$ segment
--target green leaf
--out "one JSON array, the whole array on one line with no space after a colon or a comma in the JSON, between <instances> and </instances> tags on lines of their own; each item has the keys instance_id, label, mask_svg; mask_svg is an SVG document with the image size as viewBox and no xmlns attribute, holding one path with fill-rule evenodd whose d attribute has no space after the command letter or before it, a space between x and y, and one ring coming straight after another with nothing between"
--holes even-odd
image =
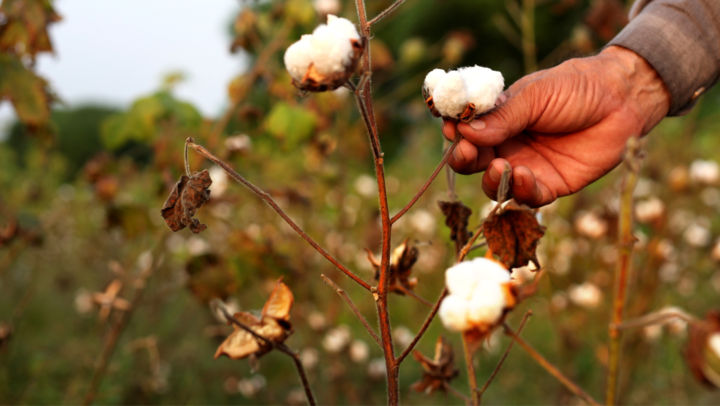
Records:
<instances>
[{"instance_id":1,"label":"green leaf","mask_svg":"<svg viewBox=\"0 0 720 406\"><path fill-rule=\"evenodd\" d=\"M17 57L4 54L0 54L0 100L7 99L13 104L17 115L22 122L31 126L43 126L49 119L49 104L52 99L48 89L46 81L25 67Z\"/></svg>"},{"instance_id":2,"label":"green leaf","mask_svg":"<svg viewBox=\"0 0 720 406\"><path fill-rule=\"evenodd\" d=\"M274 105L267 117L265 121L265 127L270 134L277 138L285 141L285 145L287 149L292 149L301 142L311 137L315 129L317 122L317 118L315 114L299 106L291 106L286 103L282 102Z\"/></svg>"}]
</instances>

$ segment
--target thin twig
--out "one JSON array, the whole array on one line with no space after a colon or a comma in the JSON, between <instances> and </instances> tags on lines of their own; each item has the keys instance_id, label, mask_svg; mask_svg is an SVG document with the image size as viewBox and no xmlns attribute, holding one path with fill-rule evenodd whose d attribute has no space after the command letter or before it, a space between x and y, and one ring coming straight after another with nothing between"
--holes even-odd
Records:
<instances>
[{"instance_id":1,"label":"thin twig","mask_svg":"<svg viewBox=\"0 0 720 406\"><path fill-rule=\"evenodd\" d=\"M434 304L423 298L413 291L407 288L400 284L396 284L397 288L403 293L411 297L421 303L429 307L433 307L435 305Z\"/></svg>"},{"instance_id":2,"label":"thin twig","mask_svg":"<svg viewBox=\"0 0 720 406\"><path fill-rule=\"evenodd\" d=\"M266 48L261 51L253 66L245 75L245 82L239 93L231 101L231 103L220 118L216 121L208 136L208 146L212 148L230 121L237 108L249 93L252 88L252 84L266 71L267 65L271 58L284 44L287 36L294 23L294 19L286 19L284 24L271 41Z\"/></svg>"},{"instance_id":3,"label":"thin twig","mask_svg":"<svg viewBox=\"0 0 720 406\"><path fill-rule=\"evenodd\" d=\"M465 395L460 392L447 382L443 381L443 388L449 392L462 400L467 403L471 403L471 399Z\"/></svg>"},{"instance_id":4,"label":"thin twig","mask_svg":"<svg viewBox=\"0 0 720 406\"><path fill-rule=\"evenodd\" d=\"M473 249L473 245L480 235L482 235L482 226L480 226L462 249L458 255L456 263L459 263L463 261L469 252L469 251Z\"/></svg>"},{"instance_id":5,"label":"thin twig","mask_svg":"<svg viewBox=\"0 0 720 406\"><path fill-rule=\"evenodd\" d=\"M513 339L506 349L503 355L488 379L481 389L480 389L478 394L479 402L483 401L482 400L482 396L496 376L503 365L511 350L513 346L515 341ZM520 324L516 333L518 336L521 332L528 318L532 315L532 311L528 310Z\"/></svg>"},{"instance_id":6,"label":"thin twig","mask_svg":"<svg viewBox=\"0 0 720 406\"><path fill-rule=\"evenodd\" d=\"M661 324L672 319L678 318L688 323L694 322L696 320L693 316L681 311L664 311L662 312L655 312L633 319L625 321L614 327L618 330L623 330L648 326L650 325Z\"/></svg>"},{"instance_id":7,"label":"thin twig","mask_svg":"<svg viewBox=\"0 0 720 406\"><path fill-rule=\"evenodd\" d=\"M186 173L187 176L190 177L192 176L190 170L190 168L188 156L188 144L186 141L184 148L184 161Z\"/></svg>"},{"instance_id":8,"label":"thin twig","mask_svg":"<svg viewBox=\"0 0 720 406\"><path fill-rule=\"evenodd\" d=\"M276 349L292 358L295 364L297 371L300 376L309 405L316 405L313 393L308 381L306 373L297 353L288 347L283 343L276 343L269 339L255 332L248 326L241 322L231 315L227 311L223 305L216 301L215 304L217 307L223 314L226 319L252 335L255 338L263 341L271 347L271 348Z\"/></svg>"},{"instance_id":9,"label":"thin twig","mask_svg":"<svg viewBox=\"0 0 720 406\"><path fill-rule=\"evenodd\" d=\"M600 404L567 377L556 367L549 362L536 351L526 342L516 334L505 324L503 326L506 334L510 336L542 367L552 375L571 392L582 399L587 403L591 405L599 406Z\"/></svg>"},{"instance_id":10,"label":"thin twig","mask_svg":"<svg viewBox=\"0 0 720 406\"><path fill-rule=\"evenodd\" d=\"M406 206L391 219L391 223L394 223L400 218L415 204L428 188L438 175L446 164L450 156L453 152L463 137L458 135L452 145L450 146L440 162L430 177Z\"/></svg>"},{"instance_id":11,"label":"thin twig","mask_svg":"<svg viewBox=\"0 0 720 406\"><path fill-rule=\"evenodd\" d=\"M388 15L403 3L404 3L405 0L396 0L394 3L384 10L374 18L368 22L368 26L371 26Z\"/></svg>"},{"instance_id":12,"label":"thin twig","mask_svg":"<svg viewBox=\"0 0 720 406\"><path fill-rule=\"evenodd\" d=\"M447 288L444 288L435 304L419 331L415 337L401 355L397 358L396 363L398 367L409 354L422 337L437 313L442 302L445 297L447 296L448 292Z\"/></svg>"},{"instance_id":13,"label":"thin twig","mask_svg":"<svg viewBox=\"0 0 720 406\"><path fill-rule=\"evenodd\" d=\"M380 339L376 334L374 330L370 325L365 318L356 307L351 299L344 290L338 287L330 278L323 274L322 273L321 277L324 281L327 284L335 290L345 301L350 307L353 312L361 322L368 332L379 346L382 348L382 343Z\"/></svg>"},{"instance_id":14,"label":"thin twig","mask_svg":"<svg viewBox=\"0 0 720 406\"><path fill-rule=\"evenodd\" d=\"M469 384L471 393L471 405L476 406L480 404L480 398L479 393L477 387L477 383L475 370L473 362L473 351L471 351L466 334L462 334L463 349L467 371Z\"/></svg>"},{"instance_id":15,"label":"thin twig","mask_svg":"<svg viewBox=\"0 0 720 406\"><path fill-rule=\"evenodd\" d=\"M619 365L622 332L616 327L622 323L627 291L627 287L632 266L631 259L634 241L633 230L633 193L639 177L639 156L640 146L637 138L632 137L627 140L625 160L627 171L621 187L619 225L618 230L618 259L615 274L615 281L612 317L609 327L609 352L606 399L606 405L614 405L617 400Z\"/></svg>"},{"instance_id":16,"label":"thin twig","mask_svg":"<svg viewBox=\"0 0 720 406\"><path fill-rule=\"evenodd\" d=\"M268 204L272 208L304 239L314 248L340 270L368 291L372 290L370 285L352 272L325 250L299 227L275 202L269 194L263 191L237 173L225 163L199 144L195 144L193 138L188 138L186 142L199 153L219 166L223 169L235 180L249 189Z\"/></svg>"}]
</instances>

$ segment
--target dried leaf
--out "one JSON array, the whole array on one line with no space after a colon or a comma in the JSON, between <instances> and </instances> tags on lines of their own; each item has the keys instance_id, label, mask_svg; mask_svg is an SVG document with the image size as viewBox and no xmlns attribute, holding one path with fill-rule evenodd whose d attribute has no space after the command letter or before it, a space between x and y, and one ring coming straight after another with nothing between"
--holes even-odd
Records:
<instances>
[{"instance_id":1,"label":"dried leaf","mask_svg":"<svg viewBox=\"0 0 720 406\"><path fill-rule=\"evenodd\" d=\"M720 311L710 311L706 317L706 319L689 323L688 338L684 353L686 361L695 378L701 383L710 388L720 388L720 356L713 351L709 346L709 339L711 335L720 333Z\"/></svg>"},{"instance_id":2,"label":"dried leaf","mask_svg":"<svg viewBox=\"0 0 720 406\"><path fill-rule=\"evenodd\" d=\"M163 217L167 225L175 232L176 232L188 226L195 235L208 227L201 223L196 219L192 218L195 214L197 209L201 207L210 197L210 192L208 188L212 183L207 169L201 172L196 172L189 179L186 175L182 175L164 205L161 211Z\"/></svg>"},{"instance_id":3,"label":"dried leaf","mask_svg":"<svg viewBox=\"0 0 720 406\"><path fill-rule=\"evenodd\" d=\"M40 52L54 52L47 30L50 24L58 21L62 18L56 13L50 1L4 0L0 6L0 13L3 17L0 27L0 51L21 56L28 56L34 59L35 55Z\"/></svg>"},{"instance_id":4,"label":"dried leaf","mask_svg":"<svg viewBox=\"0 0 720 406\"><path fill-rule=\"evenodd\" d=\"M445 223L451 230L450 238L460 247L465 246L471 237L471 233L467 230L469 217L472 213L472 210L459 201L450 202L438 201L438 204L445 217Z\"/></svg>"},{"instance_id":5,"label":"dried leaf","mask_svg":"<svg viewBox=\"0 0 720 406\"><path fill-rule=\"evenodd\" d=\"M536 254L537 245L545 231L545 227L539 224L533 210L523 205L518 205L513 199L503 208L502 212L491 214L483 224L483 231L490 250L498 256L501 263L509 269L525 266L530 262L534 263L537 269L541 269Z\"/></svg>"},{"instance_id":6,"label":"dried leaf","mask_svg":"<svg viewBox=\"0 0 720 406\"><path fill-rule=\"evenodd\" d=\"M422 393L431 394L438 389L444 391L447 384L458 375L458 371L454 365L454 356L452 348L449 342L441 335L436 342L434 359L430 359L418 351L413 349L413 356L421 365L423 369L423 375L420 381L413 384L411 388L416 391Z\"/></svg>"},{"instance_id":7,"label":"dried leaf","mask_svg":"<svg viewBox=\"0 0 720 406\"><path fill-rule=\"evenodd\" d=\"M288 287L283 283L281 278L277 283L270 297L263 308L260 320L248 312L235 313L234 317L257 334L276 344L281 343L293 332L289 320L289 312L294 300L292 293ZM264 340L257 338L247 331L233 323L234 330L218 348L215 354L215 358L225 355L232 359L240 359L250 356L253 361L271 350L272 346Z\"/></svg>"}]
</instances>

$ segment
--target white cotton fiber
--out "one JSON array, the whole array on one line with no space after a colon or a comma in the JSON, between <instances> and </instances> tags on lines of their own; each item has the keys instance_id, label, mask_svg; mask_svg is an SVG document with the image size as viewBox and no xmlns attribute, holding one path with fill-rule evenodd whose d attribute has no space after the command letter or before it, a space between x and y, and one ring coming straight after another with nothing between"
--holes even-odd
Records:
<instances>
[{"instance_id":1,"label":"white cotton fiber","mask_svg":"<svg viewBox=\"0 0 720 406\"><path fill-rule=\"evenodd\" d=\"M448 329L452 331L461 332L467 330L470 326L467 315L468 311L468 301L454 295L448 295L442 302L438 312L443 325Z\"/></svg>"},{"instance_id":2,"label":"white cotton fiber","mask_svg":"<svg viewBox=\"0 0 720 406\"><path fill-rule=\"evenodd\" d=\"M447 74L444 70L440 69L434 69L426 75L425 79L424 84L425 89L430 96L432 96L437 85Z\"/></svg>"},{"instance_id":3,"label":"white cotton fiber","mask_svg":"<svg viewBox=\"0 0 720 406\"><path fill-rule=\"evenodd\" d=\"M311 55L316 70L323 75L328 75L344 71L347 66L351 65L353 52L352 44L349 39L328 26L323 24L317 27L313 33L311 38L312 48Z\"/></svg>"},{"instance_id":4,"label":"white cotton fiber","mask_svg":"<svg viewBox=\"0 0 720 406\"><path fill-rule=\"evenodd\" d=\"M461 74L456 71L450 71L439 82L436 86L432 94L435 107L443 117L458 118L465 110L467 106L468 97L464 81Z\"/></svg>"},{"instance_id":5,"label":"white cotton fiber","mask_svg":"<svg viewBox=\"0 0 720 406\"><path fill-rule=\"evenodd\" d=\"M504 81L501 73L484 67L476 66L458 69L458 72L462 75L468 96L467 100L475 105L475 114L483 113L493 108L496 100L502 92L504 87Z\"/></svg>"},{"instance_id":6,"label":"white cotton fiber","mask_svg":"<svg viewBox=\"0 0 720 406\"><path fill-rule=\"evenodd\" d=\"M461 262L448 269L445 275L446 285L450 293L455 296L465 299L470 299L475 288L480 278L480 274L471 262Z\"/></svg>"},{"instance_id":7,"label":"white cotton fiber","mask_svg":"<svg viewBox=\"0 0 720 406\"><path fill-rule=\"evenodd\" d=\"M479 323L491 325L495 324L501 316L506 305L505 291L501 284L493 281L481 281L477 286L469 302L468 313L468 318L471 323Z\"/></svg>"},{"instance_id":8,"label":"white cotton fiber","mask_svg":"<svg viewBox=\"0 0 720 406\"><path fill-rule=\"evenodd\" d=\"M327 18L327 25L332 29L351 40L360 40L360 36L355 25L347 19L338 17L330 14Z\"/></svg>"},{"instance_id":9,"label":"white cotton fiber","mask_svg":"<svg viewBox=\"0 0 720 406\"><path fill-rule=\"evenodd\" d=\"M301 81L312 62L312 46L311 35L303 35L300 40L292 44L286 51L284 57L284 61L286 68L293 79Z\"/></svg>"}]
</instances>

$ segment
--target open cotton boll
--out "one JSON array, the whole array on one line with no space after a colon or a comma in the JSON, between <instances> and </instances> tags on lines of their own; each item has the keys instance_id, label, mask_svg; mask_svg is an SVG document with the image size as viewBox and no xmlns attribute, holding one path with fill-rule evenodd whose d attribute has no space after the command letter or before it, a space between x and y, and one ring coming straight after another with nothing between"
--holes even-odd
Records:
<instances>
[{"instance_id":1,"label":"open cotton boll","mask_svg":"<svg viewBox=\"0 0 720 406\"><path fill-rule=\"evenodd\" d=\"M346 66L351 65L353 52L352 44L348 38L342 35L338 35L337 31L325 25L320 25L314 31L311 39L312 47L311 53L314 66L318 73L324 75L328 75L344 71Z\"/></svg>"},{"instance_id":2,"label":"open cotton boll","mask_svg":"<svg viewBox=\"0 0 720 406\"><path fill-rule=\"evenodd\" d=\"M470 261L462 262L453 266L446 271L446 285L451 294L467 299L470 299L473 295L476 287L479 283L490 282L498 284L510 282L510 274L503 266L496 262L486 258L480 257Z\"/></svg>"},{"instance_id":3,"label":"open cotton boll","mask_svg":"<svg viewBox=\"0 0 720 406\"><path fill-rule=\"evenodd\" d=\"M473 323L479 323L491 325L495 324L502 315L504 309L507 303L504 290L501 284L494 281L482 281L477 286L473 293L472 297L469 302L468 311L468 319Z\"/></svg>"},{"instance_id":4,"label":"open cotton boll","mask_svg":"<svg viewBox=\"0 0 720 406\"><path fill-rule=\"evenodd\" d=\"M447 117L457 118L466 110L468 99L464 81L461 74L456 71L451 71L446 74L435 87L432 95L435 107L442 116Z\"/></svg>"},{"instance_id":5,"label":"open cotton boll","mask_svg":"<svg viewBox=\"0 0 720 406\"><path fill-rule=\"evenodd\" d=\"M437 84L448 74L444 70L440 69L435 69L427 74L424 82L424 86L429 96L432 96L435 88L437 87Z\"/></svg>"},{"instance_id":6,"label":"open cotton boll","mask_svg":"<svg viewBox=\"0 0 720 406\"><path fill-rule=\"evenodd\" d=\"M312 51L313 47L311 39L312 35L303 35L301 39L291 45L286 51L284 55L284 62L286 67L292 78L298 81L301 81L312 62Z\"/></svg>"},{"instance_id":7,"label":"open cotton boll","mask_svg":"<svg viewBox=\"0 0 720 406\"><path fill-rule=\"evenodd\" d=\"M355 25L347 19L343 18L330 14L327 19L327 25L334 30L344 35L350 40L360 40L360 36Z\"/></svg>"},{"instance_id":8,"label":"open cotton boll","mask_svg":"<svg viewBox=\"0 0 720 406\"><path fill-rule=\"evenodd\" d=\"M502 92L504 87L504 80L501 73L484 67L476 66L458 69L465 83L468 99L466 100L475 105L475 114L480 114L493 108L496 100Z\"/></svg>"},{"instance_id":9,"label":"open cotton boll","mask_svg":"<svg viewBox=\"0 0 720 406\"><path fill-rule=\"evenodd\" d=\"M470 326L468 319L468 308L469 302L463 298L451 294L443 300L439 309L438 313L443 324L448 330L459 332L466 331Z\"/></svg>"}]
</instances>

